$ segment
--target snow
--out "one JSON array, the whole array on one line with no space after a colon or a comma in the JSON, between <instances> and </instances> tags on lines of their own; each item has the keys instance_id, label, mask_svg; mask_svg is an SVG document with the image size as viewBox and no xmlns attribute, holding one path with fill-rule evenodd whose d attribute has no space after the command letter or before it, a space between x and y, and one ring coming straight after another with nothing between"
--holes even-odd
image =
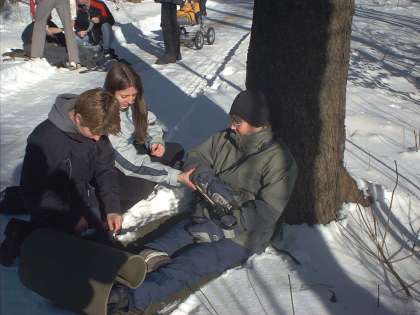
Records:
<instances>
[{"instance_id":1,"label":"snow","mask_svg":"<svg viewBox=\"0 0 420 315\"><path fill-rule=\"evenodd\" d=\"M285 226L283 231L263 254L253 256L242 266L229 270L187 298L169 307L173 315L198 314L382 314L420 315L420 255L419 251L420 203L420 153L416 150L414 132L420 134L420 2L413 0L357 0L353 23L351 60L347 88L345 165L360 187L371 195L374 201L371 208L362 211L354 204L345 204L339 212L339 221L323 226ZM227 124L227 112L235 95L244 88L247 49L249 44L253 4L251 0L208 0L209 23L215 24L217 42L198 51L183 46L181 62L164 66L153 64L163 47L160 29L160 7L151 0L145 0L139 4L120 2L118 11L112 2L107 2L117 22L114 28L116 39L114 46L118 54L130 61L141 76L144 84L146 101L168 130L168 140L181 142L188 150ZM106 74L98 72L82 74L52 67L42 61L32 62L15 61L0 63L0 189L18 183L27 136L36 125L45 119L56 96L61 93L78 93L102 85ZM17 264L9 268L0 267L0 315L59 315L70 313L52 305L36 294L23 287L17 276ZM159 216L175 212L181 202L179 192L162 187L155 196L134 206L126 216L125 227L130 228L136 222L145 223ZM22 2L14 6L6 4L0 19L1 53L21 46L20 34L30 19L28 6ZM412 296L408 299L388 267L375 257L378 252L373 241L381 244L384 235L386 241L385 252L392 260L394 269L408 285L412 285ZM2 231L11 216L0 215L0 227ZM398 185L393 193L398 166ZM368 235L369 228L377 231L377 235Z\"/></svg>"}]
</instances>

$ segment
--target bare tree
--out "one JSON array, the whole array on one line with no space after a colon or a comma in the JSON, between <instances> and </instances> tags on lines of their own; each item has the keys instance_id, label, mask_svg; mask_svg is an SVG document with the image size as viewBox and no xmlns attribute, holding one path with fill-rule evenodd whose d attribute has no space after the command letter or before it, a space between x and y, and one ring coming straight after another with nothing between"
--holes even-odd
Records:
<instances>
[{"instance_id":1,"label":"bare tree","mask_svg":"<svg viewBox=\"0 0 420 315\"><path fill-rule=\"evenodd\" d=\"M296 158L300 172L293 195L285 212L285 220L289 223L327 223L335 219L337 211L344 201L360 201L361 195L354 181L348 174L343 165L345 134L345 101L347 76L349 61L352 19L354 4L354 0L255 0L252 30L248 54L246 87L260 89L266 93L273 115L273 130L286 142Z\"/></svg>"}]
</instances>

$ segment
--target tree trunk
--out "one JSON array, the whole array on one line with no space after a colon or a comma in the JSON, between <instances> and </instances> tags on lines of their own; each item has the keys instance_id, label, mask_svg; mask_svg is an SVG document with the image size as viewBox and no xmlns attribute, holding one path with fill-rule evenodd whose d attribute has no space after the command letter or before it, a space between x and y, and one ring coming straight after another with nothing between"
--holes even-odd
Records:
<instances>
[{"instance_id":1,"label":"tree trunk","mask_svg":"<svg viewBox=\"0 0 420 315\"><path fill-rule=\"evenodd\" d=\"M293 194L285 212L285 221L289 223L327 223L335 219L337 211L345 201L360 201L361 195L356 186L354 181L343 167L345 136L345 106L346 86L350 52L351 30L354 0L255 0L253 21L250 45L248 53L246 85L248 89L259 89L266 93L272 113L272 123L274 132L286 142L295 157L299 167L299 174Z\"/></svg>"}]
</instances>

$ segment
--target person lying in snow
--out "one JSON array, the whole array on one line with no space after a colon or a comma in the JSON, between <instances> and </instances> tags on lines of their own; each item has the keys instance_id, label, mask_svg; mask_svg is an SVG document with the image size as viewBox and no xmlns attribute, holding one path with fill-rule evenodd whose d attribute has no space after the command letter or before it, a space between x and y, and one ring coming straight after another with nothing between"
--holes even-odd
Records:
<instances>
[{"instance_id":1,"label":"person lying in snow","mask_svg":"<svg viewBox=\"0 0 420 315\"><path fill-rule=\"evenodd\" d=\"M74 70L80 67L78 48L74 34L71 18L71 8L69 0L39 0L37 2L35 16L35 22L32 35L31 46L31 58L42 58L44 54L44 48L46 32L46 27L47 21L53 9L57 11L64 28L69 62L66 67L71 70Z\"/></svg>"},{"instance_id":2,"label":"person lying in snow","mask_svg":"<svg viewBox=\"0 0 420 315\"><path fill-rule=\"evenodd\" d=\"M108 315L125 314L142 314L150 311L169 301L184 290L188 291L212 277L219 275L228 269L241 264L254 253L261 253L269 243L277 223L290 197L298 171L294 159L286 146L279 139L274 139L270 124L269 112L264 96L260 93L247 90L242 92L235 98L230 111L230 128L217 133L188 153L184 168L193 171L190 178L199 193L193 216L173 226L159 237L147 244L145 249L139 253L146 261L148 273L142 285L136 289L130 289L121 285L113 285L108 302Z\"/></svg>"},{"instance_id":3,"label":"person lying in snow","mask_svg":"<svg viewBox=\"0 0 420 315\"><path fill-rule=\"evenodd\" d=\"M5 230L6 239L2 243L0 249L0 264L10 266L18 255L20 247L26 237L35 229L42 227L51 227L70 234L74 233L79 234L91 227L106 234L105 229L116 232L121 229L122 222L118 192L117 175L114 166L113 150L107 135L120 132L119 105L114 96L102 89L98 88L83 93L79 96L71 94L59 95L46 120L36 127L29 135L21 174L21 184L23 192L23 201L31 216L30 222L11 218ZM107 222L101 222L103 217Z\"/></svg>"},{"instance_id":4,"label":"person lying in snow","mask_svg":"<svg viewBox=\"0 0 420 315\"><path fill-rule=\"evenodd\" d=\"M67 67L68 63L68 57L66 45L65 36L62 29L60 28L52 21L50 16L47 22L47 28L45 41L45 45L42 57L50 64L57 67ZM88 46L80 46L78 50L80 66L93 67L104 64L105 60L103 54L97 46L86 45ZM23 45L23 49L11 49L11 52L5 52L2 56L14 58L30 58L34 25L34 22L28 24L22 33L21 37Z\"/></svg>"},{"instance_id":5,"label":"person lying in snow","mask_svg":"<svg viewBox=\"0 0 420 315\"><path fill-rule=\"evenodd\" d=\"M121 206L125 210L146 197L151 193L156 183L165 183L172 186L177 186L181 183L188 184L188 173L183 173L175 167L183 159L184 151L181 145L177 143L165 143L163 130L154 114L148 110L144 98L142 81L137 73L128 65L121 63L115 62L107 74L104 85L105 90L113 94L119 102L121 125L121 132L109 137L115 151L115 160L118 170L118 178L120 189Z\"/></svg>"},{"instance_id":6,"label":"person lying in snow","mask_svg":"<svg viewBox=\"0 0 420 315\"><path fill-rule=\"evenodd\" d=\"M52 65L60 67L64 67L68 59L67 53L66 46L65 36L62 29L57 26L52 20L50 15L47 21L46 32L45 45L43 55L44 58ZM32 37L34 25L35 22L28 24L22 33L21 37L23 45L23 50L26 56L30 56L32 44Z\"/></svg>"}]
</instances>

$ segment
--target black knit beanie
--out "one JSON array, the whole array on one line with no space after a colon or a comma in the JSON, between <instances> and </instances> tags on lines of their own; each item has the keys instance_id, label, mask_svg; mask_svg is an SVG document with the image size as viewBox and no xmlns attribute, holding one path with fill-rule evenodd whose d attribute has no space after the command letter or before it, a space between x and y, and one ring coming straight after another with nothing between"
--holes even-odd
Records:
<instances>
[{"instance_id":1,"label":"black knit beanie","mask_svg":"<svg viewBox=\"0 0 420 315\"><path fill-rule=\"evenodd\" d=\"M265 96L261 92L257 91L246 90L239 93L234 100L230 110L229 114L237 116L250 124L255 127L259 127L270 123L270 114L269 110Z\"/></svg>"}]
</instances>

